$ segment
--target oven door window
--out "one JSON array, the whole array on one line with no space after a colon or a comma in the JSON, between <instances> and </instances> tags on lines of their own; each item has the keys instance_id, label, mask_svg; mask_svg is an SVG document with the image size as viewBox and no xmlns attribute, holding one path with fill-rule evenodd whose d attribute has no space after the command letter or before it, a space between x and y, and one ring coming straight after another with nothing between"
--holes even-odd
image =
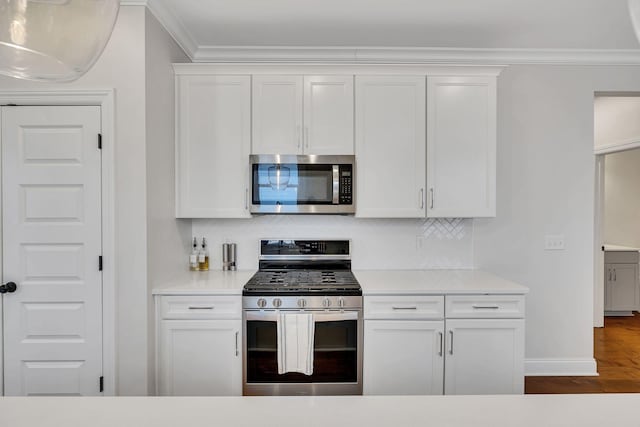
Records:
<instances>
[{"instance_id":1,"label":"oven door window","mask_svg":"<svg viewBox=\"0 0 640 427\"><path fill-rule=\"evenodd\" d=\"M252 172L252 201L254 205L320 205L333 203L333 172L332 165L312 164L254 164Z\"/></svg>"},{"instance_id":2,"label":"oven door window","mask_svg":"<svg viewBox=\"0 0 640 427\"><path fill-rule=\"evenodd\" d=\"M247 347L247 383L293 383L322 382L357 382L357 320L346 320L344 321L316 322L315 327L314 350L314 363L313 374L309 376L299 373L278 374L277 357L276 321L247 321L246 343Z\"/></svg>"}]
</instances>

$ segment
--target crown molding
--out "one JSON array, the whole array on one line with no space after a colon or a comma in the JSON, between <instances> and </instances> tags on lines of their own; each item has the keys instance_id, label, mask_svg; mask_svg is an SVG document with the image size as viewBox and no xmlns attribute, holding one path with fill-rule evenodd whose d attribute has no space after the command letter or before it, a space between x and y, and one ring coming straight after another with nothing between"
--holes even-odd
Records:
<instances>
[{"instance_id":1,"label":"crown molding","mask_svg":"<svg viewBox=\"0 0 640 427\"><path fill-rule=\"evenodd\" d=\"M604 50L566 49L497 49L475 48L392 48L360 47L274 47L249 46L202 46L195 51L191 58L195 62L239 63L246 62L290 62L313 63L321 62L342 63L431 64L445 63L450 64L480 64L513 65L525 64L556 65L640 65L640 50Z\"/></svg>"},{"instance_id":2,"label":"crown molding","mask_svg":"<svg viewBox=\"0 0 640 427\"><path fill-rule=\"evenodd\" d=\"M175 15L167 5L166 0L146 0L144 2L149 10L187 55L192 61L198 48L198 47L196 42L181 20L176 17ZM136 3L136 1L132 1L129 3ZM121 0L121 4L125 3Z\"/></svg>"},{"instance_id":3,"label":"crown molding","mask_svg":"<svg viewBox=\"0 0 640 427\"><path fill-rule=\"evenodd\" d=\"M640 65L640 49L524 49L502 48L434 48L412 47L366 47L298 46L200 46L182 21L178 19L167 4L169 0L120 0L122 6L146 6L180 46L193 62L232 63L317 63L406 64L472 64L505 65Z\"/></svg>"}]
</instances>

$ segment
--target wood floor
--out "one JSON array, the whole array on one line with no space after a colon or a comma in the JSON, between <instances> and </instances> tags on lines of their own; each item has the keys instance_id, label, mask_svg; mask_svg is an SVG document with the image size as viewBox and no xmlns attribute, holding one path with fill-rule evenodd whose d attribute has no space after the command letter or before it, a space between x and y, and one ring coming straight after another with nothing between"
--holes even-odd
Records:
<instances>
[{"instance_id":1,"label":"wood floor","mask_svg":"<svg viewBox=\"0 0 640 427\"><path fill-rule=\"evenodd\" d=\"M599 377L525 377L525 394L551 393L625 393L640 392L640 314L636 313L634 317L605 317L605 328L594 328L594 354L597 361Z\"/></svg>"}]
</instances>

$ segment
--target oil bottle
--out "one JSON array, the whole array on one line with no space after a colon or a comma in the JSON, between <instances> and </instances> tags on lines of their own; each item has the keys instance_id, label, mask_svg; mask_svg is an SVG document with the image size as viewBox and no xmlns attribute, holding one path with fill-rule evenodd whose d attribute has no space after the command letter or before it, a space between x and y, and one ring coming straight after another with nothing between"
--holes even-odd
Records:
<instances>
[{"instance_id":1,"label":"oil bottle","mask_svg":"<svg viewBox=\"0 0 640 427\"><path fill-rule=\"evenodd\" d=\"M208 271L209 269L209 252L206 241L206 238L203 237L202 242L201 250L200 250L198 258L198 262L199 270L202 271Z\"/></svg>"},{"instance_id":2,"label":"oil bottle","mask_svg":"<svg viewBox=\"0 0 640 427\"><path fill-rule=\"evenodd\" d=\"M198 258L199 254L197 240L194 236L193 241L192 250L189 257L189 267L191 271L198 271L199 269L199 265Z\"/></svg>"}]
</instances>

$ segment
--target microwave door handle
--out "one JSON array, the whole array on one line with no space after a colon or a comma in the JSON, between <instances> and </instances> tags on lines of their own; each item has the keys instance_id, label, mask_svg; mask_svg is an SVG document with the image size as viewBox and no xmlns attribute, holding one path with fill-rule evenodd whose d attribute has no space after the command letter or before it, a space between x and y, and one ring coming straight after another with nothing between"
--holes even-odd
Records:
<instances>
[{"instance_id":1,"label":"microwave door handle","mask_svg":"<svg viewBox=\"0 0 640 427\"><path fill-rule=\"evenodd\" d=\"M332 203L335 205L339 204L339 165L333 165L333 194Z\"/></svg>"}]
</instances>

